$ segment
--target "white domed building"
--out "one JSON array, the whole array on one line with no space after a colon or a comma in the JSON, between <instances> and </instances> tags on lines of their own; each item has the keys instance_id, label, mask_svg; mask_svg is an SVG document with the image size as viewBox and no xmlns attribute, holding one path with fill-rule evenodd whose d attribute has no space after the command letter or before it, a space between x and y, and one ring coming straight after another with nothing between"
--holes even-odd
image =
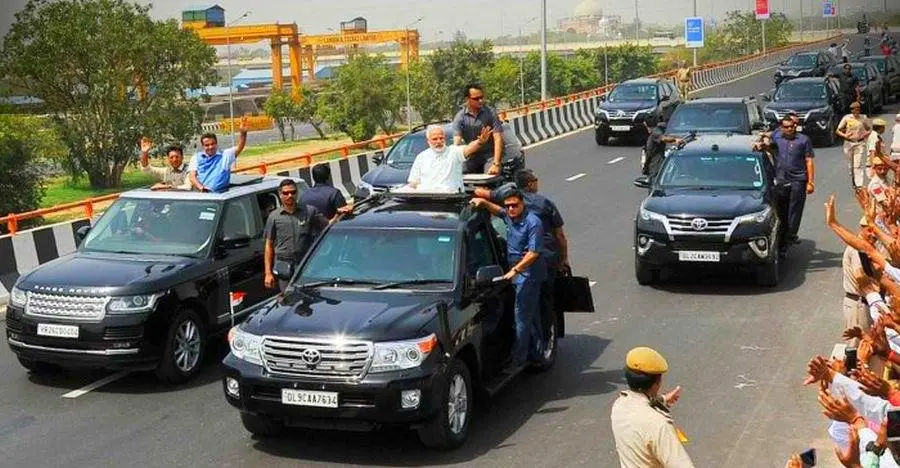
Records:
<instances>
[{"instance_id":1,"label":"white domed building","mask_svg":"<svg viewBox=\"0 0 900 468\"><path fill-rule=\"evenodd\" d=\"M585 0L575 7L573 16L559 20L558 25L560 32L566 32L584 34L592 36L608 36L614 33L614 28L616 28L621 21L615 17L605 17L603 13L602 0Z\"/></svg>"}]
</instances>

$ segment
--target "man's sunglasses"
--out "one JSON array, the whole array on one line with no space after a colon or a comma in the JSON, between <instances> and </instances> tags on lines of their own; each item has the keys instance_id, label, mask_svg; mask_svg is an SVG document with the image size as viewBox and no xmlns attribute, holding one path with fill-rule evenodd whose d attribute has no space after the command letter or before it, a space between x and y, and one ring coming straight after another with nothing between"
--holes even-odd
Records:
<instances>
[{"instance_id":1,"label":"man's sunglasses","mask_svg":"<svg viewBox=\"0 0 900 468\"><path fill-rule=\"evenodd\" d=\"M794 125L790 125L786 126L782 125L781 128L786 130L793 129L797 126Z\"/></svg>"},{"instance_id":2,"label":"man's sunglasses","mask_svg":"<svg viewBox=\"0 0 900 468\"><path fill-rule=\"evenodd\" d=\"M511 203L509 204L505 204L503 205L507 208L517 208L521 206L521 203Z\"/></svg>"},{"instance_id":3,"label":"man's sunglasses","mask_svg":"<svg viewBox=\"0 0 900 468\"><path fill-rule=\"evenodd\" d=\"M476 101L480 101L484 99L484 96L478 96L474 97L468 98Z\"/></svg>"},{"instance_id":4,"label":"man's sunglasses","mask_svg":"<svg viewBox=\"0 0 900 468\"><path fill-rule=\"evenodd\" d=\"M297 192L296 190L291 190L293 191L283 191L280 193L284 196L296 196Z\"/></svg>"}]
</instances>

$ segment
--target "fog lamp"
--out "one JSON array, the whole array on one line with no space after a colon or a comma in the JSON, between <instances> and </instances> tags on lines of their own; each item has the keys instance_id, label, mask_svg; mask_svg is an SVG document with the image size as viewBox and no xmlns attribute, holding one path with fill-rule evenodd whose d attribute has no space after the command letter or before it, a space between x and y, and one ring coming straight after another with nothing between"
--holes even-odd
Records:
<instances>
[{"instance_id":1,"label":"fog lamp","mask_svg":"<svg viewBox=\"0 0 900 468\"><path fill-rule=\"evenodd\" d=\"M641 234L638 238L638 242L639 246L644 247L646 246L648 242L648 238L646 236L642 235Z\"/></svg>"},{"instance_id":2,"label":"fog lamp","mask_svg":"<svg viewBox=\"0 0 900 468\"><path fill-rule=\"evenodd\" d=\"M413 409L418 408L421 398L421 389L414 389L412 390L405 390L401 391L401 409Z\"/></svg>"},{"instance_id":3,"label":"fog lamp","mask_svg":"<svg viewBox=\"0 0 900 468\"><path fill-rule=\"evenodd\" d=\"M755 240L755 242L758 248L763 249L767 247L767 240L764 238L759 238Z\"/></svg>"},{"instance_id":4,"label":"fog lamp","mask_svg":"<svg viewBox=\"0 0 900 468\"><path fill-rule=\"evenodd\" d=\"M240 389L239 384L237 380L231 377L226 377L225 381L226 387L226 392L231 396L235 398L240 398Z\"/></svg>"}]
</instances>

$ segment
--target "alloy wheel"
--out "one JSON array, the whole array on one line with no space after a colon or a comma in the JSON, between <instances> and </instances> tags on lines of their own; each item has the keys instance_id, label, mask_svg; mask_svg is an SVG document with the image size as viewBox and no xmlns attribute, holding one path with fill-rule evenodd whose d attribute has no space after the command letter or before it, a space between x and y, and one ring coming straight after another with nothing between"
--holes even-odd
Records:
<instances>
[{"instance_id":1,"label":"alloy wheel","mask_svg":"<svg viewBox=\"0 0 900 468\"><path fill-rule=\"evenodd\" d=\"M449 387L448 410L448 417L450 429L454 434L460 434L465 426L468 412L468 393L465 380L461 374L455 374L452 379Z\"/></svg>"},{"instance_id":2,"label":"alloy wheel","mask_svg":"<svg viewBox=\"0 0 900 468\"><path fill-rule=\"evenodd\" d=\"M194 369L198 363L201 352L201 341L199 329L195 323L191 320L184 320L178 327L175 336L175 347L174 351L175 363L179 370L186 373Z\"/></svg>"}]
</instances>

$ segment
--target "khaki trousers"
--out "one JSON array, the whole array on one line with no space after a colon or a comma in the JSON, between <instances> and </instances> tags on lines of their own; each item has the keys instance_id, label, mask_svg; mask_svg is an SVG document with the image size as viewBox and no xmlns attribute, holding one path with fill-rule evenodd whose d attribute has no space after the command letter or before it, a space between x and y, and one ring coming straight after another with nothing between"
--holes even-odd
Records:
<instances>
[{"instance_id":1,"label":"khaki trousers","mask_svg":"<svg viewBox=\"0 0 900 468\"><path fill-rule=\"evenodd\" d=\"M679 91L681 95L684 100L688 100L691 85L691 81L679 81L678 84Z\"/></svg>"},{"instance_id":2,"label":"khaki trousers","mask_svg":"<svg viewBox=\"0 0 900 468\"><path fill-rule=\"evenodd\" d=\"M852 328L858 326L865 332L872 326L871 319L866 306L862 302L853 300L849 298L844 297L842 301L845 329ZM859 340L855 338L847 341L847 345L851 347L855 347L859 345Z\"/></svg>"},{"instance_id":3,"label":"khaki trousers","mask_svg":"<svg viewBox=\"0 0 900 468\"><path fill-rule=\"evenodd\" d=\"M849 163L849 167L852 174L853 185L856 187L864 187L867 161L866 146L866 142L845 142L843 149L846 157Z\"/></svg>"}]
</instances>

